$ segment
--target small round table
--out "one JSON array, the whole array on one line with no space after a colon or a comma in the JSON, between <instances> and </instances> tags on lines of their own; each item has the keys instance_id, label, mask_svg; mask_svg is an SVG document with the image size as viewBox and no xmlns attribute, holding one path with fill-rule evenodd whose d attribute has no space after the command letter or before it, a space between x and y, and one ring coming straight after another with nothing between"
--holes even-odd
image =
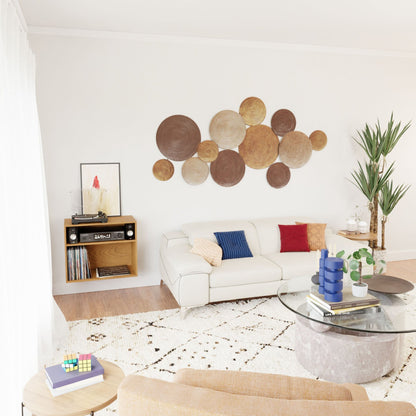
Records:
<instances>
[{"instance_id":1,"label":"small round table","mask_svg":"<svg viewBox=\"0 0 416 416\"><path fill-rule=\"evenodd\" d=\"M70 392L57 397L53 397L45 382L46 378L44 371L39 372L27 382L23 391L22 416L24 407L27 407L33 415L40 416L77 416L94 415L94 412L104 408L116 400L118 387L124 377L123 371L116 365L110 362L103 360L98 360L104 369L104 381L99 383Z\"/></svg>"}]
</instances>

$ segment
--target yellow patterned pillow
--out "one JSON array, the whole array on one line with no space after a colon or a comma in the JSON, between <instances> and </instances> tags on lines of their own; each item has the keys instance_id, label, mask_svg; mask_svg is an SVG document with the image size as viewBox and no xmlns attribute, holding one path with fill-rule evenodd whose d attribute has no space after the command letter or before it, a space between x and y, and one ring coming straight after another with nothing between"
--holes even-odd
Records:
<instances>
[{"instance_id":1,"label":"yellow patterned pillow","mask_svg":"<svg viewBox=\"0 0 416 416\"><path fill-rule=\"evenodd\" d=\"M194 245L190 251L195 254L202 256L204 259L212 265L217 267L221 265L222 255L222 250L220 246L212 241L206 239L198 238L194 238Z\"/></svg>"},{"instance_id":2,"label":"yellow patterned pillow","mask_svg":"<svg viewBox=\"0 0 416 416\"><path fill-rule=\"evenodd\" d=\"M311 251L326 249L325 232L326 224L322 223L307 223L307 235L309 247ZM300 222L296 222L296 224L304 224Z\"/></svg>"}]
</instances>

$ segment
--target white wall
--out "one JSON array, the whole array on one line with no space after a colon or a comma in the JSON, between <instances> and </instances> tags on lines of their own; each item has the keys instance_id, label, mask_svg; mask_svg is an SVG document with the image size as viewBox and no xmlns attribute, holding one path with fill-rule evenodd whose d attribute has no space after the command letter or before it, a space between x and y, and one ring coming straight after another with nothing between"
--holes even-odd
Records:
<instances>
[{"instance_id":1,"label":"white wall","mask_svg":"<svg viewBox=\"0 0 416 416\"><path fill-rule=\"evenodd\" d=\"M335 228L345 227L346 218L353 213L355 204L364 205L366 201L347 180L361 153L350 137L367 122L373 125L379 117L384 126L392 110L398 120L414 119L414 125L391 156L391 160L397 160L396 179L414 186L392 215L387 230L387 245L393 259L416 257L415 223L416 185L413 160L416 153L416 76L416 58L349 51L299 48L226 42L151 38L91 37L32 34L30 40L37 59L37 94L44 147L53 250L54 294L60 294L159 284L158 251L160 236L163 231L179 228L182 223L189 221L302 214L326 221ZM209 139L208 128L210 120L219 110L227 109L238 110L241 101L250 96L259 96L267 106L266 124L279 108L291 108L297 119L297 129L309 134L316 129L326 131L329 143L323 151L315 152L306 166L292 171L292 178L288 186L280 190L271 188L265 178L266 171L247 168L244 179L233 188L221 188L210 178L202 185L193 187L185 183L180 172L182 162L175 162L175 176L168 182L159 182L152 175L152 164L162 156L155 143L156 130L161 121L172 114L183 114L192 118L200 128L203 140ZM63 220L79 208L80 191L79 164L86 162L121 162L122 214L132 214L138 221L139 261L139 276L135 278L65 284Z\"/></svg>"}]
</instances>

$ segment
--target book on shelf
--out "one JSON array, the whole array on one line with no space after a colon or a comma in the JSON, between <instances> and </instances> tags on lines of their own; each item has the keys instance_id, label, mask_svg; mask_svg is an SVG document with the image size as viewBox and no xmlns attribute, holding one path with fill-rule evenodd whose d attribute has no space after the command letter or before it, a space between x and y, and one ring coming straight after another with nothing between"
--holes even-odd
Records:
<instances>
[{"instance_id":1,"label":"book on shelf","mask_svg":"<svg viewBox=\"0 0 416 416\"><path fill-rule=\"evenodd\" d=\"M62 364L59 364L45 368L46 379L45 381L54 397L94 384L98 383L104 380L104 369L93 354L91 357L91 371L87 372L81 372L78 370L67 372L62 368Z\"/></svg>"},{"instance_id":2,"label":"book on shelf","mask_svg":"<svg viewBox=\"0 0 416 416\"><path fill-rule=\"evenodd\" d=\"M122 265L120 266L99 267L96 270L96 275L98 278L109 277L118 276L129 275L130 273L129 267L126 265Z\"/></svg>"},{"instance_id":3,"label":"book on shelf","mask_svg":"<svg viewBox=\"0 0 416 416\"><path fill-rule=\"evenodd\" d=\"M77 246L73 247L67 247L67 257L68 279L69 281L78 280L85 280L91 278L91 274L87 250L85 246Z\"/></svg>"},{"instance_id":4,"label":"book on shelf","mask_svg":"<svg viewBox=\"0 0 416 416\"><path fill-rule=\"evenodd\" d=\"M348 287L343 289L343 300L338 302L332 302L325 300L324 295L319 293L316 291L309 293L308 297L321 306L327 310L337 310L349 308L353 308L365 306L375 306L380 304L380 301L374 295L368 294L364 297L356 297L352 295L351 288Z\"/></svg>"},{"instance_id":5,"label":"book on shelf","mask_svg":"<svg viewBox=\"0 0 416 416\"><path fill-rule=\"evenodd\" d=\"M379 305L369 305L354 307L332 310L326 309L320 304L315 302L313 298L307 297L307 303L310 305L311 309L317 313L321 316L326 317L330 316L351 315L355 315L359 314L368 313L369 311L374 312L379 312L381 309Z\"/></svg>"}]
</instances>

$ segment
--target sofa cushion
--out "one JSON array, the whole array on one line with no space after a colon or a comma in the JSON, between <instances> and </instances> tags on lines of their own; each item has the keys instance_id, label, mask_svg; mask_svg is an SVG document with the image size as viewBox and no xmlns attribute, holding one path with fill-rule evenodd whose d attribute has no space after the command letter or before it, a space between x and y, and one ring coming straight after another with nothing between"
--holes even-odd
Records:
<instances>
[{"instance_id":1,"label":"sofa cushion","mask_svg":"<svg viewBox=\"0 0 416 416\"><path fill-rule=\"evenodd\" d=\"M278 225L281 224L286 225L295 224L295 221L308 222L314 222L314 220L310 218L304 217L277 217L273 218L267 218L251 220L251 222L254 226L257 232L260 250L260 254L264 255L267 254L279 252L281 247L280 240L280 231Z\"/></svg>"},{"instance_id":2,"label":"sofa cushion","mask_svg":"<svg viewBox=\"0 0 416 416\"><path fill-rule=\"evenodd\" d=\"M239 285L251 284L276 281L277 280L281 280L281 270L268 260L261 256L255 256L250 258L244 258L223 260L220 268L214 268L211 273L210 278L210 287L225 287Z\"/></svg>"},{"instance_id":3,"label":"sofa cushion","mask_svg":"<svg viewBox=\"0 0 416 416\"><path fill-rule=\"evenodd\" d=\"M214 235L214 232L235 231L243 230L249 247L252 254L255 256L260 253L260 249L256 230L253 224L247 221L219 221L201 222L187 223L182 226L182 230L188 237L191 245L194 245L194 238L206 238L216 243L217 241Z\"/></svg>"},{"instance_id":4,"label":"sofa cushion","mask_svg":"<svg viewBox=\"0 0 416 416\"><path fill-rule=\"evenodd\" d=\"M307 234L307 224L289 225L283 225L279 224L280 235L281 243L281 247L280 252L310 252L308 241Z\"/></svg>"},{"instance_id":5,"label":"sofa cushion","mask_svg":"<svg viewBox=\"0 0 416 416\"><path fill-rule=\"evenodd\" d=\"M265 256L268 260L279 266L281 268L282 278L286 280L297 277L308 276L312 276L317 270L317 265L316 252L288 252L286 253L277 253L269 254Z\"/></svg>"},{"instance_id":6,"label":"sofa cushion","mask_svg":"<svg viewBox=\"0 0 416 416\"><path fill-rule=\"evenodd\" d=\"M248 246L245 236L244 231L240 230L239 231L213 232L222 250L222 260L238 258L253 257L253 256Z\"/></svg>"},{"instance_id":7,"label":"sofa cushion","mask_svg":"<svg viewBox=\"0 0 416 416\"><path fill-rule=\"evenodd\" d=\"M311 251L319 250L327 248L326 243L325 235L326 223L307 223L307 235L309 247ZM296 224L304 224L301 222L296 222Z\"/></svg>"},{"instance_id":8,"label":"sofa cushion","mask_svg":"<svg viewBox=\"0 0 416 416\"><path fill-rule=\"evenodd\" d=\"M222 248L217 244L211 241L206 239L196 238L194 242L194 245L190 251L194 254L196 254L202 257L209 263L213 266L217 267L221 265L222 255L223 255Z\"/></svg>"}]
</instances>

